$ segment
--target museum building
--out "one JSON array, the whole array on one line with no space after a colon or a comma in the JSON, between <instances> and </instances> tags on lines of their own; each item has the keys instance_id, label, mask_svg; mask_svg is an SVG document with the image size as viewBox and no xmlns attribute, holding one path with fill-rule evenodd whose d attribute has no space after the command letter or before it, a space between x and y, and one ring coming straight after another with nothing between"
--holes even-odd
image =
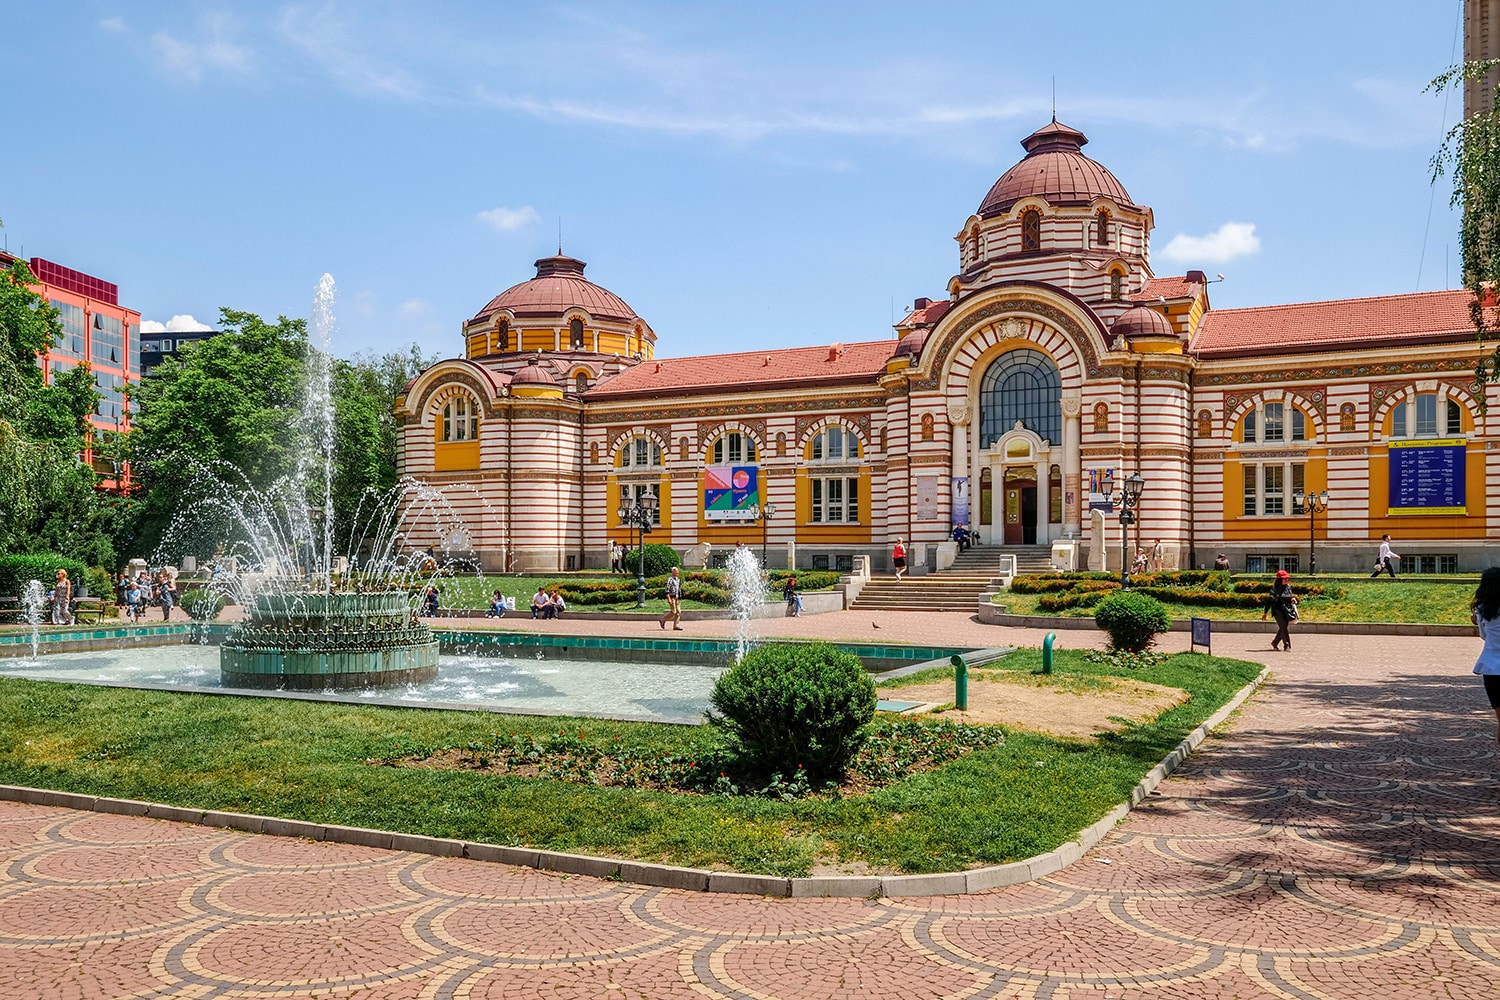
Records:
<instances>
[{"instance_id":1,"label":"museum building","mask_svg":"<svg viewBox=\"0 0 1500 1000\"><path fill-rule=\"evenodd\" d=\"M474 552L491 571L547 572L606 566L609 541L629 542L621 508L644 509L656 543L766 546L771 566L844 569L863 553L881 570L899 536L924 568L946 564L954 524L969 524L984 545L1037 547L1100 569L1120 565L1119 499L1128 480L1143 484L1127 548L1161 543L1168 566L1209 566L1222 551L1238 571L1305 570L1315 550L1319 569L1370 569L1380 535L1391 532L1408 571L1459 572L1481 567L1500 527L1500 398L1492 385L1488 416L1470 390L1478 352L1463 290L1212 311L1204 272L1157 277L1149 263L1153 216L1109 170L1084 154L1085 135L1054 120L1021 141L1026 155L999 178L958 232L959 264L941 299L918 298L889 339L695 357L657 358L655 331L619 296L584 277L585 263L561 254L536 261L536 276L501 292L464 324L465 357L440 361L413 380L398 403L400 472L439 486L468 516L470 535L438 542Z\"/></svg>"}]
</instances>

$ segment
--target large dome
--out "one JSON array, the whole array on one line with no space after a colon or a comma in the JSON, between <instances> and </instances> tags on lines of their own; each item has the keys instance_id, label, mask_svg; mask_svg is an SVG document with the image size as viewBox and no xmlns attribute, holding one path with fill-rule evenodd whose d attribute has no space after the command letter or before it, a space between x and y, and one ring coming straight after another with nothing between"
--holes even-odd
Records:
<instances>
[{"instance_id":1,"label":"large dome","mask_svg":"<svg viewBox=\"0 0 1500 1000\"><path fill-rule=\"evenodd\" d=\"M1041 197L1051 205L1087 205L1098 197L1107 197L1122 206L1135 207L1121 182L1107 169L1083 154L1080 148L1089 141L1084 134L1054 120L1021 141L1028 155L999 178L986 196L977 213L983 218L1006 212L1017 202L1027 197Z\"/></svg>"},{"instance_id":2,"label":"large dome","mask_svg":"<svg viewBox=\"0 0 1500 1000\"><path fill-rule=\"evenodd\" d=\"M509 309L515 316L560 316L570 308L579 307L596 319L609 319L630 322L636 319L636 312L614 293L584 278L585 262L561 254L536 260L537 277L508 288L492 299L473 319L481 320L502 309Z\"/></svg>"}]
</instances>

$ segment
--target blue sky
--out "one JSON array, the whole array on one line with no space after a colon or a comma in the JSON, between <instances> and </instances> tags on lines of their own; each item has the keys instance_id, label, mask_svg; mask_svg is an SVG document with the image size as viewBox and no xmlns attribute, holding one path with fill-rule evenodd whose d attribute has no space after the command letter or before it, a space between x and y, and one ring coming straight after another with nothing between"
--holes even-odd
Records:
<instances>
[{"instance_id":1,"label":"blue sky","mask_svg":"<svg viewBox=\"0 0 1500 1000\"><path fill-rule=\"evenodd\" d=\"M1054 76L1058 118L1090 136L1087 150L1156 213L1152 263L1158 276L1199 268L1228 276L1211 290L1217 308L1449 288L1457 284L1456 217L1429 182L1429 160L1444 134L1444 99L1421 90L1453 57L1458 0L1214 3L506 3L109 3L80 0L8 8L0 48L12 99L0 165L0 216L8 249L81 269L120 284L122 301L157 323L182 315L213 324L220 307L307 317L317 279L326 270L339 282L337 353L395 350L414 340L442 356L460 353L459 325L502 289L533 276L532 260L562 247L654 326L661 356L879 339L916 295L940 296L958 261L953 237L996 178L1023 155L1018 141L1050 118ZM1461 112L1456 93L1445 109L1450 126Z\"/></svg>"}]
</instances>

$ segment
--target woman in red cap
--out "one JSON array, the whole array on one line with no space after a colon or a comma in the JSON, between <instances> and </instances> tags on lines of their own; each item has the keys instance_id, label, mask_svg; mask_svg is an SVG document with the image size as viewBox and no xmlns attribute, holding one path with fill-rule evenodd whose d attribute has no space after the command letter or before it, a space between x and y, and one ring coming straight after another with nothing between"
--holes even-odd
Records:
<instances>
[{"instance_id":1,"label":"woman in red cap","mask_svg":"<svg viewBox=\"0 0 1500 1000\"><path fill-rule=\"evenodd\" d=\"M1272 648L1290 650L1289 624L1297 619L1297 600L1289 582L1289 573L1284 570L1278 570L1263 613L1262 620L1266 619L1267 614L1273 616L1278 626L1278 631L1272 642Z\"/></svg>"}]
</instances>

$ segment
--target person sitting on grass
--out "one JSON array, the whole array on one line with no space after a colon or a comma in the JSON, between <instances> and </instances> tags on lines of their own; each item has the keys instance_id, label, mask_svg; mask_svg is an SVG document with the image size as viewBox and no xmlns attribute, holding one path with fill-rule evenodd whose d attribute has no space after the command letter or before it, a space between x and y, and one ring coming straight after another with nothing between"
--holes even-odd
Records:
<instances>
[{"instance_id":1,"label":"person sitting on grass","mask_svg":"<svg viewBox=\"0 0 1500 1000\"><path fill-rule=\"evenodd\" d=\"M531 610L533 619L548 618L554 616L550 598L544 586L540 586L531 601Z\"/></svg>"},{"instance_id":2,"label":"person sitting on grass","mask_svg":"<svg viewBox=\"0 0 1500 1000\"><path fill-rule=\"evenodd\" d=\"M485 617L502 617L505 610L505 600L502 591L496 589L493 594Z\"/></svg>"}]
</instances>

